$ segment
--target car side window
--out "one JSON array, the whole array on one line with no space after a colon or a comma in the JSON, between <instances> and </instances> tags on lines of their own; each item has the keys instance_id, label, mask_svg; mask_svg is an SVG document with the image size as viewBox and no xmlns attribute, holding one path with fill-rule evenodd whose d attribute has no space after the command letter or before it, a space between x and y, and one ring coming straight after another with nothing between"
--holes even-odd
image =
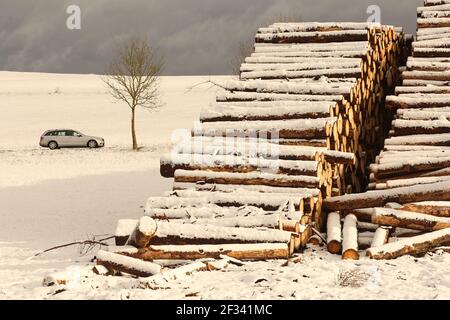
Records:
<instances>
[{"instance_id":1,"label":"car side window","mask_svg":"<svg viewBox=\"0 0 450 320\"><path fill-rule=\"evenodd\" d=\"M66 132L64 131L59 131L57 135L60 136L66 136Z\"/></svg>"},{"instance_id":2,"label":"car side window","mask_svg":"<svg viewBox=\"0 0 450 320\"><path fill-rule=\"evenodd\" d=\"M65 130L65 135L68 136L75 136L75 132L73 131L67 130L66 132Z\"/></svg>"}]
</instances>

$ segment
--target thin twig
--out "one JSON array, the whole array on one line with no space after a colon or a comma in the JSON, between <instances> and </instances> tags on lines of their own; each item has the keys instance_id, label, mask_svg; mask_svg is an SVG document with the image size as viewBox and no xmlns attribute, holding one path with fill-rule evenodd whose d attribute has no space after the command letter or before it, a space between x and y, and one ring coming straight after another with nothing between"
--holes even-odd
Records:
<instances>
[{"instance_id":1,"label":"thin twig","mask_svg":"<svg viewBox=\"0 0 450 320\"><path fill-rule=\"evenodd\" d=\"M39 256L47 252L67 247L75 245L79 245L84 246L89 245L87 253L88 252L96 245L104 246L108 246L109 245L103 241L105 241L114 238L114 236L110 236L99 240L90 240L76 241L52 247L38 252L29 258L30 260L35 257Z\"/></svg>"}]
</instances>

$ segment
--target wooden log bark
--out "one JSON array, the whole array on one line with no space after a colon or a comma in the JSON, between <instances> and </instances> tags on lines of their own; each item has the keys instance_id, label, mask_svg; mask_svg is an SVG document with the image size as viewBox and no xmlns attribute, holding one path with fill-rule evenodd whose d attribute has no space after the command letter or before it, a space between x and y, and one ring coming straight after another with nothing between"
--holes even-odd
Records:
<instances>
[{"instance_id":1,"label":"wooden log bark","mask_svg":"<svg viewBox=\"0 0 450 320\"><path fill-rule=\"evenodd\" d=\"M225 92L216 94L216 101L220 103L229 102L240 102L263 101L309 101L313 102L330 101L337 101L342 99L344 97L341 95L325 95L303 94L272 93L260 92L247 92L243 91L229 92L225 91ZM280 77L284 79L287 77Z\"/></svg>"},{"instance_id":2,"label":"wooden log bark","mask_svg":"<svg viewBox=\"0 0 450 320\"><path fill-rule=\"evenodd\" d=\"M382 190L370 191L363 193L339 196L331 198L324 199L322 206L325 210L332 211L345 210L372 207L382 207L389 202L396 202L402 204L420 201L433 201L450 200L450 183L449 181L419 186L411 186L386 190Z\"/></svg>"},{"instance_id":3,"label":"wooden log bark","mask_svg":"<svg viewBox=\"0 0 450 320\"><path fill-rule=\"evenodd\" d=\"M358 245L357 219L354 214L350 214L345 217L344 221L342 241L342 259L349 260L359 260Z\"/></svg>"},{"instance_id":4,"label":"wooden log bark","mask_svg":"<svg viewBox=\"0 0 450 320\"><path fill-rule=\"evenodd\" d=\"M152 218L147 216L142 216L138 221L136 227L128 239L127 244L129 244L139 248L143 248L147 246L150 242L152 238L155 234L157 229L157 224Z\"/></svg>"},{"instance_id":5,"label":"wooden log bark","mask_svg":"<svg viewBox=\"0 0 450 320\"><path fill-rule=\"evenodd\" d=\"M342 232L341 227L340 216L338 212L332 212L328 214L327 223L327 250L331 253L336 254L340 254L342 249L342 244L341 246L342 238L341 234Z\"/></svg>"},{"instance_id":6,"label":"wooden log bark","mask_svg":"<svg viewBox=\"0 0 450 320\"><path fill-rule=\"evenodd\" d=\"M347 30L343 31L338 31L316 32L296 32L276 33L272 33L256 34L255 39L255 43L317 43L338 42L359 41L363 41L368 39L368 35L366 30Z\"/></svg>"},{"instance_id":7,"label":"wooden log bark","mask_svg":"<svg viewBox=\"0 0 450 320\"><path fill-rule=\"evenodd\" d=\"M397 227L415 230L426 231L432 231L439 230L450 227L450 218L432 216L420 213L406 211L386 208L373 208L371 222L379 225Z\"/></svg>"},{"instance_id":8,"label":"wooden log bark","mask_svg":"<svg viewBox=\"0 0 450 320\"><path fill-rule=\"evenodd\" d=\"M202 245L182 245L152 246L142 249L135 253L127 254L133 257L147 261L151 261L160 259L181 260L192 260L210 258L218 259L224 255L237 259L245 261L269 260L274 259L287 259L293 253L289 251L289 246L285 243L258 243L254 244L224 244Z\"/></svg>"},{"instance_id":9,"label":"wooden log bark","mask_svg":"<svg viewBox=\"0 0 450 320\"><path fill-rule=\"evenodd\" d=\"M275 23L268 27L263 28L259 28L257 32L258 34L273 33L298 32L322 32L329 31L360 30L364 30L370 27L368 23L338 22L298 22L294 23Z\"/></svg>"},{"instance_id":10,"label":"wooden log bark","mask_svg":"<svg viewBox=\"0 0 450 320\"><path fill-rule=\"evenodd\" d=\"M163 177L173 177L175 170L179 169L190 170L207 170L221 172L238 172L243 173L252 172L260 170L277 174L304 175L313 176L317 176L317 161L274 160L259 158L247 158L239 156L233 156L229 155L221 156L202 155L197 157L189 155L179 154L173 157L169 156L162 157L160 163L160 172Z\"/></svg>"},{"instance_id":11,"label":"wooden log bark","mask_svg":"<svg viewBox=\"0 0 450 320\"><path fill-rule=\"evenodd\" d=\"M450 57L450 48L414 48L413 55L415 57L423 57L425 58L430 57L434 58L435 57ZM438 76L434 75L435 76L428 75L430 76L424 75L426 79L433 80L441 80L437 78L442 78L442 76ZM412 79L422 79L421 78L414 78L409 78Z\"/></svg>"},{"instance_id":12,"label":"wooden log bark","mask_svg":"<svg viewBox=\"0 0 450 320\"><path fill-rule=\"evenodd\" d=\"M286 231L270 229L237 228L229 227L223 227L207 225L207 226L202 225L182 224L167 222L163 221L159 221L157 231L151 242L151 245L173 245L177 244L181 245L190 244L220 244L253 243L265 242L268 243L290 243L292 237L292 233Z\"/></svg>"},{"instance_id":13,"label":"wooden log bark","mask_svg":"<svg viewBox=\"0 0 450 320\"><path fill-rule=\"evenodd\" d=\"M385 227L379 227L375 232L373 239L371 243L371 247L373 248L381 246L387 243L388 242L389 234L389 229Z\"/></svg>"},{"instance_id":14,"label":"wooden log bark","mask_svg":"<svg viewBox=\"0 0 450 320\"><path fill-rule=\"evenodd\" d=\"M450 202L429 202L425 201L423 202L409 203L402 206L399 210L403 210L412 212L416 212L435 216L442 217L446 217L450 218Z\"/></svg>"},{"instance_id":15,"label":"wooden log bark","mask_svg":"<svg viewBox=\"0 0 450 320\"><path fill-rule=\"evenodd\" d=\"M319 188L319 181L317 177L307 176L288 176L284 175L259 172L244 173L226 172L219 172L196 170L193 171L189 170L176 170L174 174L175 182L194 182L202 181L206 183L217 184L265 185L279 187L302 188Z\"/></svg>"},{"instance_id":16,"label":"wooden log bark","mask_svg":"<svg viewBox=\"0 0 450 320\"><path fill-rule=\"evenodd\" d=\"M444 146L442 147L450 146L450 134L446 133L447 134L438 134L428 135L428 134L392 137L385 140L386 147L403 145L404 146Z\"/></svg>"},{"instance_id":17,"label":"wooden log bark","mask_svg":"<svg viewBox=\"0 0 450 320\"><path fill-rule=\"evenodd\" d=\"M410 255L422 255L434 248L446 244L450 242L450 228L444 229L421 235L403 239L395 242L386 244L382 246L368 249L366 255L373 259L394 259L401 256L409 254Z\"/></svg>"},{"instance_id":18,"label":"wooden log bark","mask_svg":"<svg viewBox=\"0 0 450 320\"><path fill-rule=\"evenodd\" d=\"M241 72L241 79L291 79L310 78L314 78L322 75L331 78L361 78L362 74L360 68L342 68L340 69L330 69L302 70L297 71L293 70L273 70L255 71Z\"/></svg>"},{"instance_id":19,"label":"wooden log bark","mask_svg":"<svg viewBox=\"0 0 450 320\"><path fill-rule=\"evenodd\" d=\"M192 131L192 136L226 137L238 137L261 136L269 139L273 137L277 138L296 139L306 139L310 138L315 139L326 138L325 129L326 123L332 123L337 119L330 117L326 118L310 119L279 120L271 121L254 121L236 122L232 121L228 122L223 122L203 123Z\"/></svg>"},{"instance_id":20,"label":"wooden log bark","mask_svg":"<svg viewBox=\"0 0 450 320\"><path fill-rule=\"evenodd\" d=\"M380 178L389 177L400 176L420 172L436 170L442 169L450 166L450 157L443 157L441 158L426 158L422 159L405 161L391 162L380 164L374 164L370 165L370 170L374 173L376 178Z\"/></svg>"},{"instance_id":21,"label":"wooden log bark","mask_svg":"<svg viewBox=\"0 0 450 320\"><path fill-rule=\"evenodd\" d=\"M295 209L299 209L299 204L303 196L286 194L287 195L277 194L264 194L264 198L259 194L249 193L248 195L236 193L221 193L193 191L200 194L203 196L189 198L179 197L153 197L148 200L145 209L145 213L151 213L153 209L157 208L162 209L188 208L195 207L204 207L210 204L212 204L223 207L235 207L250 206L260 208L269 211L275 211L284 206L291 206ZM192 194L191 190L180 190L175 192L188 191L190 196ZM175 201L166 202L165 199L173 200L177 200ZM305 199L311 196L304 195Z\"/></svg>"},{"instance_id":22,"label":"wooden log bark","mask_svg":"<svg viewBox=\"0 0 450 320\"><path fill-rule=\"evenodd\" d=\"M200 117L200 122L214 122L237 121L269 121L278 120L301 119L313 119L329 117L329 106L334 102L299 102L297 106L284 106L271 108L263 107L252 107L251 109L246 106L217 106L213 108L209 107L202 110Z\"/></svg>"},{"instance_id":23,"label":"wooden log bark","mask_svg":"<svg viewBox=\"0 0 450 320\"><path fill-rule=\"evenodd\" d=\"M102 265L108 269L126 273L140 277L147 277L161 272L161 266L153 263L115 253L99 250L96 255L96 264Z\"/></svg>"}]
</instances>

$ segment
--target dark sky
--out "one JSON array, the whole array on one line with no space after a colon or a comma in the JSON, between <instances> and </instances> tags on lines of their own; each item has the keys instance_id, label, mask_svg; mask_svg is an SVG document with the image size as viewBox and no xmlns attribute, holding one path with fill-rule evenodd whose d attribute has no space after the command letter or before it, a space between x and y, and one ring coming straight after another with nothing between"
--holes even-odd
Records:
<instances>
[{"instance_id":1,"label":"dark sky","mask_svg":"<svg viewBox=\"0 0 450 320\"><path fill-rule=\"evenodd\" d=\"M277 17L282 16L301 21L367 21L366 8L374 3L382 8L381 23L406 27L407 32L415 33L416 7L422 4L423 0L156 0L0 0L0 70L72 73L102 73L119 43L133 36L147 36L165 58L165 73L172 75L211 74L227 74L231 71L230 62L236 54L239 43L244 41L251 42L258 26L265 26L273 22ZM66 25L66 8L73 3L81 7L81 30L67 30Z\"/></svg>"}]
</instances>

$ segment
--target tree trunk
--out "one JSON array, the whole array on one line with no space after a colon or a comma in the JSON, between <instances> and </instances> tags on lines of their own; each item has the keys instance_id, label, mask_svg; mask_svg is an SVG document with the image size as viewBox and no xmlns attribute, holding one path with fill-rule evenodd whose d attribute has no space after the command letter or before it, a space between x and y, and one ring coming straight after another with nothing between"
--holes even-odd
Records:
<instances>
[{"instance_id":1,"label":"tree trunk","mask_svg":"<svg viewBox=\"0 0 450 320\"><path fill-rule=\"evenodd\" d=\"M132 140L133 150L138 150L138 146L137 142L135 126L135 107L131 109L132 111L131 124L131 128Z\"/></svg>"}]
</instances>

